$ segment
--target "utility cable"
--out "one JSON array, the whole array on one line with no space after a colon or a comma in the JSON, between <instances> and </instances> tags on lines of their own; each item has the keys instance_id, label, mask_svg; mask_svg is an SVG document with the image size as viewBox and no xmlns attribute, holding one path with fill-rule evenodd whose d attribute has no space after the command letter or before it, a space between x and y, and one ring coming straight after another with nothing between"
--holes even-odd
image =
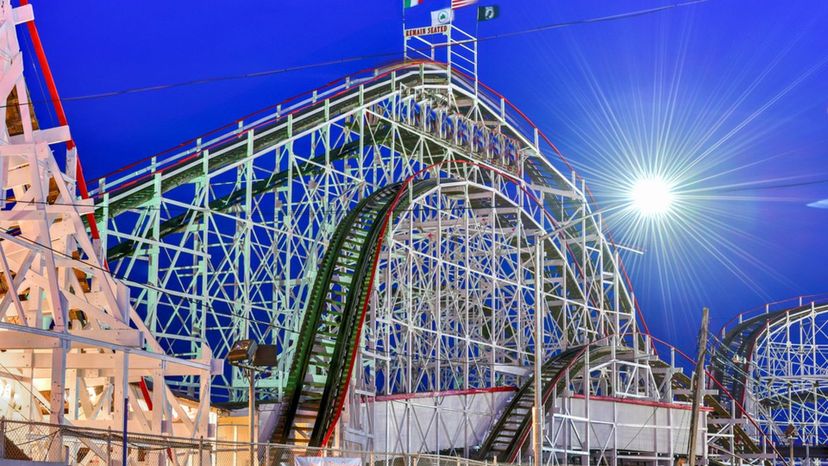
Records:
<instances>
[{"instance_id":1,"label":"utility cable","mask_svg":"<svg viewBox=\"0 0 828 466\"><path fill-rule=\"evenodd\" d=\"M4 233L15 238L25 241L31 244L47 250L64 258L105 273L117 280L133 283L129 278L119 277L113 272L104 267L76 258L69 254L64 253L51 247L7 229L3 229ZM271 322L260 321L249 317L225 313L218 312L208 304L204 303L203 300L188 297L178 296L184 302L203 305L214 314L226 317L245 320L254 323L294 333L299 333L292 329L275 324ZM148 283L140 283L141 287L150 289L164 294L168 294L168 290Z\"/></svg>"},{"instance_id":2,"label":"utility cable","mask_svg":"<svg viewBox=\"0 0 828 466\"><path fill-rule=\"evenodd\" d=\"M324 61L293 66L240 74L208 77L197 79L146 86L135 87L90 94L66 97L60 99L63 103L99 99L131 94L150 92L217 82L264 77L311 69L318 68L379 58L399 57L400 52L378 52L378 53L350 56ZM616 21L649 15L669 10L707 2L708 0L691 0L658 7L638 10L612 15L555 23L477 38L476 42L486 42L574 26ZM54 102L54 99L44 99L43 101L29 102L29 105ZM449 44L435 44L435 47L446 46ZM3 104L0 108L6 108Z\"/></svg>"}]
</instances>

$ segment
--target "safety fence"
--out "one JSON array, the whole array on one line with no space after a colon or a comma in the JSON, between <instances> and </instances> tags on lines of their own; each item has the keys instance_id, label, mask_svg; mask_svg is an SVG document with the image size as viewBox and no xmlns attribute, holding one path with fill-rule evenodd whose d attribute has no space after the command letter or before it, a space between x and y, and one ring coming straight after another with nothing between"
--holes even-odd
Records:
<instances>
[{"instance_id":1,"label":"safety fence","mask_svg":"<svg viewBox=\"0 0 828 466\"><path fill-rule=\"evenodd\" d=\"M0 425L0 460L47 461L61 464L90 466L103 465L112 466L124 464L124 445L126 445L126 461L129 466L251 466L337 466L483 466L488 464L459 457L423 454L389 453L369 451L355 451L329 448L325 449L261 443L257 444L221 441L213 439L188 439L169 436L128 433L126 443L120 431L2 419Z\"/></svg>"}]
</instances>

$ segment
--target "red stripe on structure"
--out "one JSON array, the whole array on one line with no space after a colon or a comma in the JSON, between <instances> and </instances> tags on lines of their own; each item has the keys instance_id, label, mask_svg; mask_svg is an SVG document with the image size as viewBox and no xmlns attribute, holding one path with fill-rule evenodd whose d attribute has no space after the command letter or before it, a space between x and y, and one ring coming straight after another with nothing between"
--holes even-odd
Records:
<instances>
[{"instance_id":1,"label":"red stripe on structure","mask_svg":"<svg viewBox=\"0 0 828 466\"><path fill-rule=\"evenodd\" d=\"M34 20L27 22L27 29L31 38L33 47L55 110L58 122L62 126L68 126L68 122L46 55L36 26ZM89 195L81 163L80 157L76 156L76 178L78 189L83 199L88 199ZM93 239L99 239L99 232L95 220L94 214L90 213L86 215L89 222L91 235ZM67 151L75 148L75 143L73 139L66 142ZM29 4L28 0L20 0L20 6Z\"/></svg>"},{"instance_id":2,"label":"red stripe on structure","mask_svg":"<svg viewBox=\"0 0 828 466\"><path fill-rule=\"evenodd\" d=\"M386 395L382 395L374 397L374 401L399 401L413 399L457 396L496 393L517 391L517 387L507 386L500 386L496 387L484 388L462 389L438 391L394 394Z\"/></svg>"},{"instance_id":3,"label":"red stripe on structure","mask_svg":"<svg viewBox=\"0 0 828 466\"><path fill-rule=\"evenodd\" d=\"M588 397L592 400L606 401L634 405L685 410L692 410L692 406L683 404L631 398L623 398L610 396L596 395L591 395ZM702 406L699 410L707 412L712 412L714 408ZM582 399L586 399L585 395L581 394L574 394L571 398Z\"/></svg>"}]
</instances>

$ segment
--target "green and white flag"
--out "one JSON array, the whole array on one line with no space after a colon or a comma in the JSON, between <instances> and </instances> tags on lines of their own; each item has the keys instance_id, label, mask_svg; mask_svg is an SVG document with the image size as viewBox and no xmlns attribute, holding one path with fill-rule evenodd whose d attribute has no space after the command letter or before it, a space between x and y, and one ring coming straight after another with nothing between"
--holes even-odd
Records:
<instances>
[{"instance_id":1,"label":"green and white flag","mask_svg":"<svg viewBox=\"0 0 828 466\"><path fill-rule=\"evenodd\" d=\"M439 10L431 12L431 26L446 25L451 24L453 19L453 10L449 8Z\"/></svg>"},{"instance_id":2,"label":"green and white flag","mask_svg":"<svg viewBox=\"0 0 828 466\"><path fill-rule=\"evenodd\" d=\"M403 0L404 2L404 8L408 8L417 6L421 5L423 0Z\"/></svg>"}]
</instances>

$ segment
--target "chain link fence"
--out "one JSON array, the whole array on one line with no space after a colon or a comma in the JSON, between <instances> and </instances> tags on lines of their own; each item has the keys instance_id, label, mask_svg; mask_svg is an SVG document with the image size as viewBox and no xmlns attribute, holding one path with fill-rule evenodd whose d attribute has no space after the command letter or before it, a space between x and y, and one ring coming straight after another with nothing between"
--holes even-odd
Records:
<instances>
[{"instance_id":1,"label":"chain link fence","mask_svg":"<svg viewBox=\"0 0 828 466\"><path fill-rule=\"evenodd\" d=\"M126 445L127 466L332 466L484 466L488 464L459 457L421 454L388 453L302 447L274 444L256 444L221 441L209 439L189 439L166 436L128 433ZM116 431L32 422L0 420L0 460L5 459L30 461L46 461L79 466L119 466L123 463L124 443L121 432Z\"/></svg>"}]
</instances>

